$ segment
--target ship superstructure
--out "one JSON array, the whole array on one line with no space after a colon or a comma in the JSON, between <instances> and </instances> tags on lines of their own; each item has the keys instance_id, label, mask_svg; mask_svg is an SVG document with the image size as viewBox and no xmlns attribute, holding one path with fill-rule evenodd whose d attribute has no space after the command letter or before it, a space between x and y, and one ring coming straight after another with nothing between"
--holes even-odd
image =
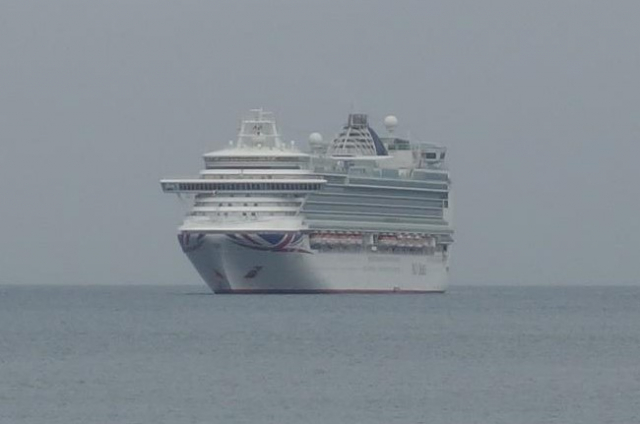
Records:
<instances>
[{"instance_id":1,"label":"ship superstructure","mask_svg":"<svg viewBox=\"0 0 640 424\"><path fill-rule=\"evenodd\" d=\"M164 191L194 197L193 206L178 231L180 245L204 280L215 293L310 293L333 292L443 292L447 286L449 247L452 242L450 180L445 164L445 148L431 144L413 142L393 135L397 120L392 115L385 119L387 134L381 138L369 125L365 114L351 114L340 133L329 143L325 143L319 133L311 134L309 141L310 153L299 152L294 143L283 143L272 115L259 109L242 121L237 141L227 148L204 155L205 167L197 178L163 179L161 183Z\"/></svg>"}]
</instances>

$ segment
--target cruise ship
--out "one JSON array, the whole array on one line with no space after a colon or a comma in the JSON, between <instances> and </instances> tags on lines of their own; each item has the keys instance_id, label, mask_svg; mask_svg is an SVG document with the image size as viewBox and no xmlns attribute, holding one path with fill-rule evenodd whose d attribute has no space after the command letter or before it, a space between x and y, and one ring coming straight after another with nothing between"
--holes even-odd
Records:
<instances>
[{"instance_id":1,"label":"cruise ship","mask_svg":"<svg viewBox=\"0 0 640 424\"><path fill-rule=\"evenodd\" d=\"M333 139L327 143L319 132L309 135L308 152L300 151L294 142L283 142L273 115L257 108L241 121L238 137L224 149L204 154L204 168L197 177L161 179L162 191L188 199L192 205L178 231L177 237L181 248L205 282L216 293L413 293L442 292L446 290L449 271L450 248L453 242L451 184L444 147L396 136L397 118L388 115L384 120L385 133L381 136L371 127L366 114L351 114Z\"/></svg>"}]
</instances>

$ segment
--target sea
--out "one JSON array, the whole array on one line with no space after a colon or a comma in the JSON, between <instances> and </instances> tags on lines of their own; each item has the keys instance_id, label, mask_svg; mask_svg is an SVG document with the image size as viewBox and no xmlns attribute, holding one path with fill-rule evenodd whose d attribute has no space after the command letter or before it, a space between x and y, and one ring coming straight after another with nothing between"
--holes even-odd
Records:
<instances>
[{"instance_id":1,"label":"sea","mask_svg":"<svg viewBox=\"0 0 640 424\"><path fill-rule=\"evenodd\" d=\"M507 424L570 423L640 423L640 287L453 287L445 294L417 295L213 295L203 286L0 286L0 424L221 423L430 423L503 423Z\"/></svg>"}]
</instances>

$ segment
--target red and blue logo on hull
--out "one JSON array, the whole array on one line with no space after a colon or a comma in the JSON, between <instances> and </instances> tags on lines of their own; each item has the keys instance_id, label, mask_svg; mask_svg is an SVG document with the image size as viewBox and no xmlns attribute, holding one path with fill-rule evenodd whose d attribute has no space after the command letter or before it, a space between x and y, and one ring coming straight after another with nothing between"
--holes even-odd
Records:
<instances>
[{"instance_id":1,"label":"red and blue logo on hull","mask_svg":"<svg viewBox=\"0 0 640 424\"><path fill-rule=\"evenodd\" d=\"M183 232L178 234L178 240L182 249L184 253L193 251L201 247L204 241L205 234L192 234L188 232Z\"/></svg>"},{"instance_id":2,"label":"red and blue logo on hull","mask_svg":"<svg viewBox=\"0 0 640 424\"><path fill-rule=\"evenodd\" d=\"M239 234L227 234L227 237L234 243L241 246L256 250L279 252L287 252L312 253L304 245L304 234L300 233L254 233L250 234L243 233Z\"/></svg>"}]
</instances>

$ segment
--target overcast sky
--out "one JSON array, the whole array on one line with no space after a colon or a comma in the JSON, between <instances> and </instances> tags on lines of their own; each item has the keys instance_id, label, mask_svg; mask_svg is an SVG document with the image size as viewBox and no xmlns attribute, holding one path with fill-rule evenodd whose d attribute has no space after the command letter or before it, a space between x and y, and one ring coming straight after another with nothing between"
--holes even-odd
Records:
<instances>
[{"instance_id":1,"label":"overcast sky","mask_svg":"<svg viewBox=\"0 0 640 424\"><path fill-rule=\"evenodd\" d=\"M317 1L288 0L254 1L0 1L0 283L124 284L129 283L202 284L180 250L175 235L185 209L175 197L160 193L160 177L198 174L202 153L224 146L235 134L240 114L259 105L276 113L286 138L304 141L312 130L331 138L353 110L369 113L375 128L387 114L395 114L401 122L397 132L448 146L455 192L456 232L452 268L452 284L640 284L640 81L640 2L575 0Z\"/></svg>"}]
</instances>

